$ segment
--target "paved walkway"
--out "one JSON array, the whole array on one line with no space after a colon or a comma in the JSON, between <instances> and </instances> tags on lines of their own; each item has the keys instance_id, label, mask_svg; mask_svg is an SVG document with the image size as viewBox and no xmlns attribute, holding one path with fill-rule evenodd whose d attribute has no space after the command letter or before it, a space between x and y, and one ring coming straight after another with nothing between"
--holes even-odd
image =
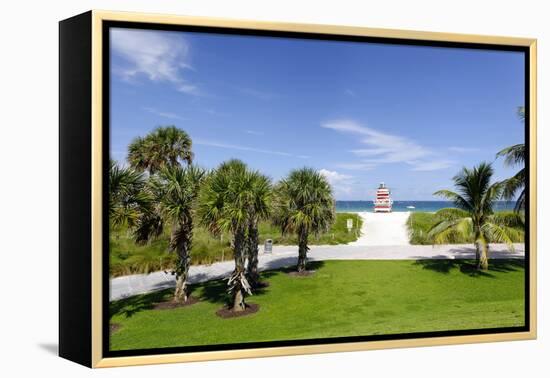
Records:
<instances>
[{"instance_id":1,"label":"paved walkway","mask_svg":"<svg viewBox=\"0 0 550 378\"><path fill-rule=\"evenodd\" d=\"M373 246L369 247L349 245L338 245L334 246L311 246L308 256L310 261L329 260L368 260L421 259L467 259L475 257L475 251L472 245L460 245L424 246L412 245L390 246ZM155 272L150 274L143 274L118 277L110 280L110 299L115 300L135 295L172 287L175 287L175 277L164 272ZM274 246L272 254L264 254L261 247L259 258L259 267L261 271L295 265L297 261L297 246ZM198 283L229 276L234 267L233 260L209 265L191 266L190 271L190 283ZM524 244L516 244L514 252L510 252L505 245L497 244L491 244L490 257L494 259L505 258L524 258Z\"/></svg>"}]
</instances>

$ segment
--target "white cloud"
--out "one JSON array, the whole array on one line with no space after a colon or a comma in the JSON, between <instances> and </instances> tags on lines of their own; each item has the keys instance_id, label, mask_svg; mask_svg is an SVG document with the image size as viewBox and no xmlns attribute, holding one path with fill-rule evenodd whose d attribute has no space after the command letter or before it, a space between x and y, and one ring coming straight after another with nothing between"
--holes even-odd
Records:
<instances>
[{"instance_id":1,"label":"white cloud","mask_svg":"<svg viewBox=\"0 0 550 378\"><path fill-rule=\"evenodd\" d=\"M311 158L309 156L303 155L296 155L291 153L280 151L264 149L240 145L230 144L215 141L199 139L194 139L193 144L199 145L229 149L254 152L281 156L298 158L305 159Z\"/></svg>"},{"instance_id":2,"label":"white cloud","mask_svg":"<svg viewBox=\"0 0 550 378\"><path fill-rule=\"evenodd\" d=\"M326 178L329 183L330 183L334 190L336 195L348 195L352 192L353 186L353 181L352 183L353 176L340 173L336 171L331 171L326 169L322 169L317 171Z\"/></svg>"},{"instance_id":3,"label":"white cloud","mask_svg":"<svg viewBox=\"0 0 550 378\"><path fill-rule=\"evenodd\" d=\"M189 83L183 76L183 71L192 69L190 62L190 47L187 41L180 36L172 32L117 28L112 28L110 38L113 53L124 59L126 65L119 67L115 67L114 72L127 81L136 80L142 76L153 82L164 82L171 83L176 90L184 93L196 95L200 93L197 86Z\"/></svg>"},{"instance_id":4,"label":"white cloud","mask_svg":"<svg viewBox=\"0 0 550 378\"><path fill-rule=\"evenodd\" d=\"M157 115L157 116L170 119L185 120L186 118L174 113L168 112L160 111L155 108L149 107L144 107L143 109L150 113Z\"/></svg>"},{"instance_id":5,"label":"white cloud","mask_svg":"<svg viewBox=\"0 0 550 378\"><path fill-rule=\"evenodd\" d=\"M335 171L331 171L326 169L322 169L318 171L320 172L319 173L327 178L327 180L331 183L339 182L351 179L354 176L339 173Z\"/></svg>"},{"instance_id":6,"label":"white cloud","mask_svg":"<svg viewBox=\"0 0 550 378\"><path fill-rule=\"evenodd\" d=\"M432 171L444 169L448 168L454 165L455 163L454 161L446 160L436 160L438 161L418 162L411 162L409 163L413 166L412 170L415 171Z\"/></svg>"},{"instance_id":7,"label":"white cloud","mask_svg":"<svg viewBox=\"0 0 550 378\"><path fill-rule=\"evenodd\" d=\"M321 127L344 133L355 135L359 137L359 141L366 148L354 149L350 151L362 160L356 163L350 163L338 166L348 169L371 169L380 164L397 163L405 163L411 165L413 170L429 170L442 169L448 167L450 163L442 164L440 160L434 161L435 156L434 152L411 139L402 136L385 133L369 127L364 126L353 120L348 120L344 119L327 122L322 124Z\"/></svg>"}]
</instances>

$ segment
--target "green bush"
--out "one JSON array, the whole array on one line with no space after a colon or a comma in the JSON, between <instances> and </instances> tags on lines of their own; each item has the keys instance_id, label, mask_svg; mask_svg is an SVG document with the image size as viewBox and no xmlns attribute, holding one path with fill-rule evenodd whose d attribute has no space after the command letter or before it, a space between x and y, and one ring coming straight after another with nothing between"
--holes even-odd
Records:
<instances>
[{"instance_id":1,"label":"green bush","mask_svg":"<svg viewBox=\"0 0 550 378\"><path fill-rule=\"evenodd\" d=\"M428 234L430 230L440 219L435 213L419 212L412 212L407 222L409 233L409 239L411 244L416 245L429 245L433 244L433 240ZM459 235L455 235L455 239L453 240L453 244L465 244L474 243L473 239L467 239ZM524 242L524 237L523 236L513 241L519 243Z\"/></svg>"},{"instance_id":2,"label":"green bush","mask_svg":"<svg viewBox=\"0 0 550 378\"><path fill-rule=\"evenodd\" d=\"M362 219L358 214L348 213L337 213L335 222L328 232L318 235L312 234L309 239L309 244L314 245L329 245L346 244L357 240L360 235L360 231L362 224ZM296 245L298 242L296 235L292 234L282 234L280 229L268 222L262 222L259 227L260 233L260 243L264 243L266 239L272 239L275 245ZM349 233L347 227L347 219L353 219L353 227Z\"/></svg>"},{"instance_id":3,"label":"green bush","mask_svg":"<svg viewBox=\"0 0 550 378\"><path fill-rule=\"evenodd\" d=\"M161 270L170 270L174 267L177 260L175 253L169 252L168 245L169 237L169 233L165 232L161 237L144 245L138 245L134 243L131 233L126 230L115 231L111 229L110 240L110 272L111 276L119 276L133 274L148 273ZM198 227L195 230L191 252L191 258L192 264L208 264L233 258L228 236L224 236L219 238L215 238L208 233L205 229Z\"/></svg>"},{"instance_id":4,"label":"green bush","mask_svg":"<svg viewBox=\"0 0 550 378\"><path fill-rule=\"evenodd\" d=\"M133 274L148 273L161 270L169 270L173 269L177 260L175 254L168 251L169 232L167 231L159 238L144 245L136 245L129 230L110 230L110 273L113 277ZM191 261L192 265L207 264L234 259L230 243L230 235L226 234L216 237L212 236L207 230L201 227L195 227L191 252ZM343 244L357 240L362 223L361 219L357 214L343 213L337 213L335 223L329 232L318 236L312 235L310 239L310 244ZM289 245L298 244L295 235L281 235L280 229L267 222L262 222L259 227L260 233L260 244L264 243L266 239L273 239L274 245ZM351 232L347 232L346 223L347 218L352 218L354 222L354 227Z\"/></svg>"}]
</instances>

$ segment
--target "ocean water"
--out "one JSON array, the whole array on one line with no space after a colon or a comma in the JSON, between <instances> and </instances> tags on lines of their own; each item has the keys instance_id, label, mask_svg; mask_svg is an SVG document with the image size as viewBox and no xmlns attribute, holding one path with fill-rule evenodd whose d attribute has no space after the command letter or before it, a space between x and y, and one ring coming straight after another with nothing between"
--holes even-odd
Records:
<instances>
[{"instance_id":1,"label":"ocean water","mask_svg":"<svg viewBox=\"0 0 550 378\"><path fill-rule=\"evenodd\" d=\"M398 212L414 211L423 212L434 212L444 208L454 207L453 203L449 201L394 201L391 211ZM336 201L336 212L373 212L373 201ZM495 206L495 210L513 210L514 208L515 202L511 201L498 201Z\"/></svg>"}]
</instances>

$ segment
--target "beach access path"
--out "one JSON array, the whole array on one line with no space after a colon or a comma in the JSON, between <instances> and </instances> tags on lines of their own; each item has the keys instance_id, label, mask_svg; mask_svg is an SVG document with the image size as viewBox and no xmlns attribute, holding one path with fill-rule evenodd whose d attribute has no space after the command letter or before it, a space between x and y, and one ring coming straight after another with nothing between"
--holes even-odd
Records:
<instances>
[{"instance_id":1,"label":"beach access path","mask_svg":"<svg viewBox=\"0 0 550 378\"><path fill-rule=\"evenodd\" d=\"M385 245L400 246L405 246L410 245L407 224L411 212L373 213L375 212L358 212L357 214L362 218L363 222L361 230L361 235L357 241L347 244L354 246L381 246Z\"/></svg>"},{"instance_id":2,"label":"beach access path","mask_svg":"<svg viewBox=\"0 0 550 378\"><path fill-rule=\"evenodd\" d=\"M449 245L433 246L429 245L365 246L348 245L329 245L311 246L308 255L308 261L335 260L400 260L407 259L411 260L428 259L470 259L475 257L475 251L472 245ZM110 300L116 300L135 295L175 287L175 276L161 271L148 274L141 274L117 277L110 280ZM259 256L259 269L263 271L296 265L297 261L297 246L274 246L271 254L265 254L261 246ZM208 265L191 266L189 273L189 283L198 283L216 279L228 277L235 265L232 260ZM513 252L509 251L507 246L502 244L490 244L490 255L492 259L515 258L524 259L524 244L517 244Z\"/></svg>"}]
</instances>

